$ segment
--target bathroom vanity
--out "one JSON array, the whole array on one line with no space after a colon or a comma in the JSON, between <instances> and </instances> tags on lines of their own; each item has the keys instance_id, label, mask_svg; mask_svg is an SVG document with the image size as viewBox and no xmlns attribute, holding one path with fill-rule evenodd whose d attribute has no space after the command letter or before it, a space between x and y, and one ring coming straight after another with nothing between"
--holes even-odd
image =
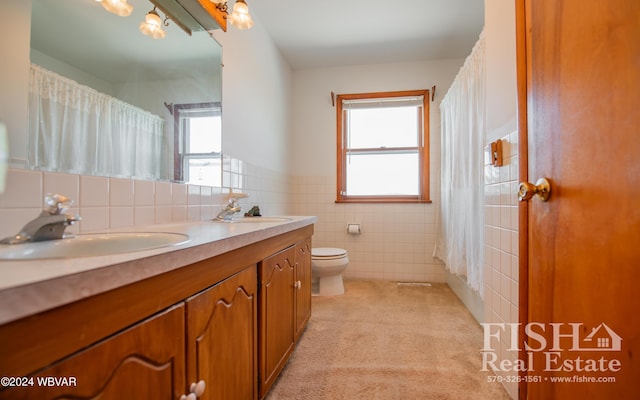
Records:
<instances>
[{"instance_id":1,"label":"bathroom vanity","mask_svg":"<svg viewBox=\"0 0 640 400\"><path fill-rule=\"evenodd\" d=\"M311 311L311 239L315 217L293 217L282 222L233 224L207 222L159 227L188 235L192 240L174 247L111 256L74 259L0 262L0 281L6 287L0 287L0 375L9 378L0 389L0 399L96 398L109 399L258 399L264 397L286 363L309 319ZM52 270L48 279L36 278L37 271ZM10 273L10 268L22 268L22 272Z\"/></svg>"}]
</instances>

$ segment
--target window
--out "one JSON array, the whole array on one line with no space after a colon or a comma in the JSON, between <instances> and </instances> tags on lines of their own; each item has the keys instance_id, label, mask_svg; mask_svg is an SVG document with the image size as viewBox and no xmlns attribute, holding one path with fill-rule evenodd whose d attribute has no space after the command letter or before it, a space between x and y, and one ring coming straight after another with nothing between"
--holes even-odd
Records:
<instances>
[{"instance_id":1,"label":"window","mask_svg":"<svg viewBox=\"0 0 640 400\"><path fill-rule=\"evenodd\" d=\"M194 184L221 187L221 112L220 103L198 103L196 104L182 104L173 106L175 136L174 149L175 179Z\"/></svg>"},{"instance_id":2,"label":"window","mask_svg":"<svg viewBox=\"0 0 640 400\"><path fill-rule=\"evenodd\" d=\"M428 106L429 90L337 95L337 202L430 202L429 196L428 141L429 111Z\"/></svg>"}]
</instances>

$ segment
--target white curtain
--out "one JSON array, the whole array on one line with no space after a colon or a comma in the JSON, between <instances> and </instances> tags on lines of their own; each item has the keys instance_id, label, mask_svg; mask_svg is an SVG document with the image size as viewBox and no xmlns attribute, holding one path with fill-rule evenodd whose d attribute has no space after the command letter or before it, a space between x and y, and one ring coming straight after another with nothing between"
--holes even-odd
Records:
<instances>
[{"instance_id":1,"label":"white curtain","mask_svg":"<svg viewBox=\"0 0 640 400\"><path fill-rule=\"evenodd\" d=\"M139 108L32 64L30 72L29 116L29 148L28 155L30 168L81 174L146 179L157 179L161 177L162 149L164 130L164 119Z\"/></svg>"},{"instance_id":2,"label":"white curtain","mask_svg":"<svg viewBox=\"0 0 640 400\"><path fill-rule=\"evenodd\" d=\"M453 274L465 276L468 285L483 296L483 273L484 175L484 153L483 146L485 135L485 35L481 33L478 41L462 67L440 105L441 115L441 192L440 211L437 215L436 227L437 235L434 255L442 260Z\"/></svg>"}]
</instances>

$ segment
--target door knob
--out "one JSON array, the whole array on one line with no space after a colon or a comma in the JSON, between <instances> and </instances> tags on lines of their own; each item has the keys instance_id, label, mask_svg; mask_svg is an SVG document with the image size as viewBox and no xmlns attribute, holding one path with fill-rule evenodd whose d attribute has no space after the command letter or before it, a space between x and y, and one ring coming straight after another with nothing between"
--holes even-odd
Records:
<instances>
[{"instance_id":1,"label":"door knob","mask_svg":"<svg viewBox=\"0 0 640 400\"><path fill-rule=\"evenodd\" d=\"M551 188L550 182L545 178L539 178L535 185L528 182L522 182L519 184L518 197L518 201L527 201L536 195L544 202L548 200L550 196Z\"/></svg>"}]
</instances>

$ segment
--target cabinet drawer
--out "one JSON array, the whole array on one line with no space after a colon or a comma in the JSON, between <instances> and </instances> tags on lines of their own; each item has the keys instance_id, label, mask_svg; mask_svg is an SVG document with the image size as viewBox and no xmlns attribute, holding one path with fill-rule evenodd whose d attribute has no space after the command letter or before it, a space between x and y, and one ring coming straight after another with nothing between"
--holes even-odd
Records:
<instances>
[{"instance_id":1,"label":"cabinet drawer","mask_svg":"<svg viewBox=\"0 0 640 400\"><path fill-rule=\"evenodd\" d=\"M29 386L8 388L0 393L0 399L35 399L39 400L59 398L99 398L103 400L140 399L164 399L169 400L179 398L186 386L184 368L184 304L182 303L147 319L94 345L40 371L31 377L21 380Z\"/></svg>"}]
</instances>

